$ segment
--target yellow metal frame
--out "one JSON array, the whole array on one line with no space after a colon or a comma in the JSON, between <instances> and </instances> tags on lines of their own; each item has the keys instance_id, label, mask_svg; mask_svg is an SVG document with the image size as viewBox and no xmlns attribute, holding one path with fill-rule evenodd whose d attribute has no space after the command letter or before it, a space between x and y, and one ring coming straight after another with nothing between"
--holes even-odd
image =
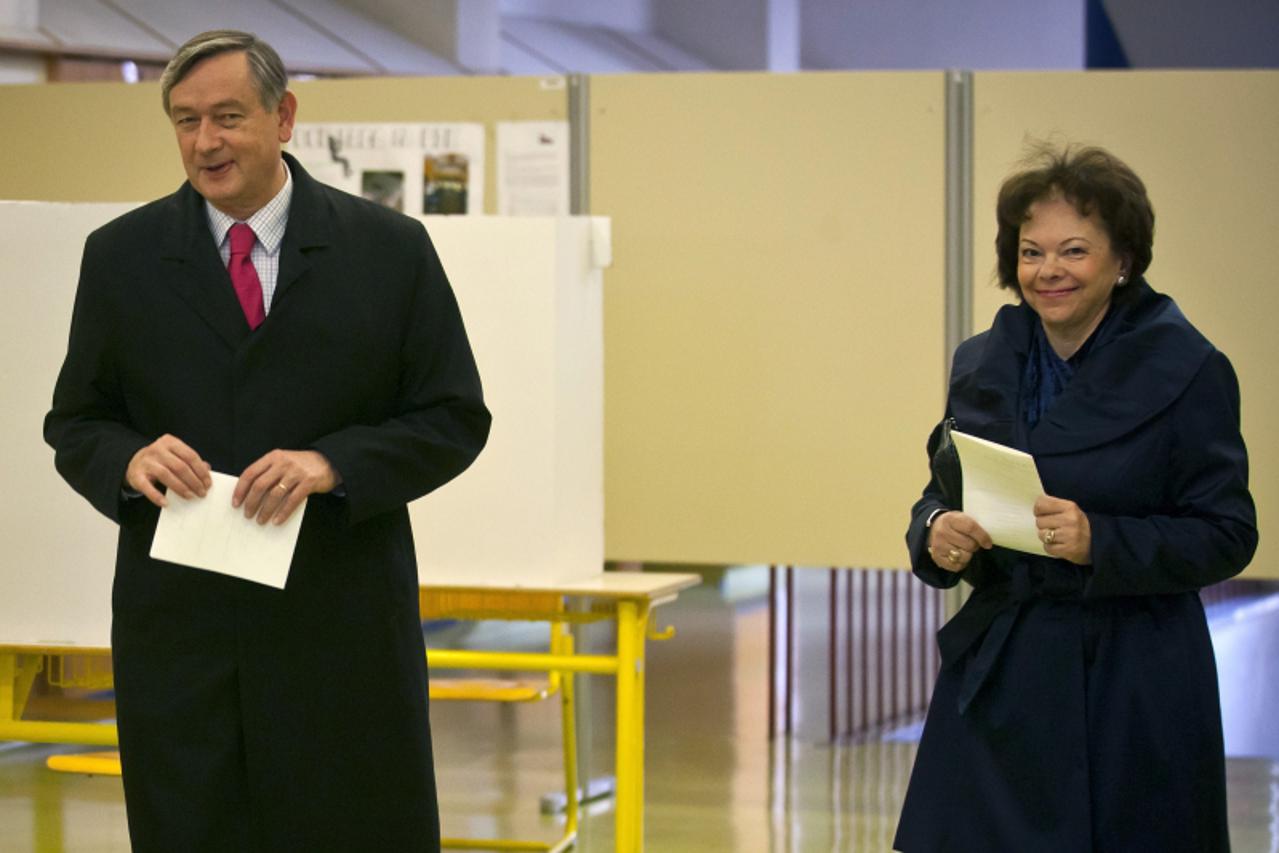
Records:
<instances>
[{"instance_id":1,"label":"yellow metal frame","mask_svg":"<svg viewBox=\"0 0 1279 853\"><path fill-rule=\"evenodd\" d=\"M640 853L643 849L645 645L650 633L651 608L674 599L677 590L697 583L693 575L668 575L661 592L621 585L569 589L562 592L501 590L504 604L483 600L492 593L477 591L459 593L470 598L433 612L469 613L468 618L503 618L494 614L520 612L518 618L553 623L612 620L616 622L617 642L615 654L578 654L572 646L559 643L546 652L430 650L427 656L430 668L543 672L561 679L562 701L572 702L569 674L583 673L616 678L616 773L615 848L620 853ZM114 722L86 723L22 719L35 678L51 656L106 656L108 648L9 646L0 646L0 740L116 746L118 742ZM565 606L568 599L589 600L591 609L581 613ZM459 594L454 589L423 588L424 600L436 593ZM493 849L492 841L465 842L469 849ZM571 734L572 714L564 714L565 738ZM519 846L504 849L539 850L556 848L544 846ZM669 628L650 636L664 638L673 634ZM511 597L527 599L512 609ZM576 771L576 760L565 764Z\"/></svg>"},{"instance_id":2,"label":"yellow metal frame","mask_svg":"<svg viewBox=\"0 0 1279 853\"><path fill-rule=\"evenodd\" d=\"M46 761L46 766L53 771L91 775L108 775L117 776L121 775L121 766L118 752L94 752L90 753L64 754L50 756Z\"/></svg>"},{"instance_id":3,"label":"yellow metal frame","mask_svg":"<svg viewBox=\"0 0 1279 853\"><path fill-rule=\"evenodd\" d=\"M561 699L561 727L564 782L566 800L564 832L554 843L513 839L466 839L446 836L441 839L441 848L449 849L564 852L576 844L579 822L577 751L573 676L558 669L548 670L546 680L534 682L468 678L430 679L431 701L531 702L546 699L558 693ZM491 607L493 594L477 596L460 596L454 593L440 594L424 589L420 596L420 611L424 618L493 619L533 621L559 616L560 620L550 622L549 654L553 656L573 656L574 642L564 620L563 602L556 596L532 599L525 596L504 596L506 607ZM435 666L438 652L432 651L427 655L428 666ZM493 652L495 660L508 653Z\"/></svg>"},{"instance_id":4,"label":"yellow metal frame","mask_svg":"<svg viewBox=\"0 0 1279 853\"><path fill-rule=\"evenodd\" d=\"M118 742L115 726L113 722L69 722L23 719L36 676L47 667L52 670L51 659L69 656L93 658L108 658L110 649L23 646L13 647L0 647L0 739L49 743L65 743L101 746L116 746Z\"/></svg>"},{"instance_id":5,"label":"yellow metal frame","mask_svg":"<svg viewBox=\"0 0 1279 853\"><path fill-rule=\"evenodd\" d=\"M541 653L456 650L429 650L429 666L442 669L480 669L561 673L566 676L576 673L615 676L617 685L616 716L616 813L615 846L616 851L641 851L643 847L643 689L644 653L650 603L646 598L593 601L589 611L582 613L565 609L564 596L514 592L449 592L457 598L431 606L436 592L425 587L422 591L422 612L460 618L514 618L591 622L614 618L617 623L617 655L578 655L571 649ZM531 607L511 609L511 601L524 596ZM569 787L569 803L575 805L576 785ZM572 718L566 718L565 726L572 726Z\"/></svg>"}]
</instances>

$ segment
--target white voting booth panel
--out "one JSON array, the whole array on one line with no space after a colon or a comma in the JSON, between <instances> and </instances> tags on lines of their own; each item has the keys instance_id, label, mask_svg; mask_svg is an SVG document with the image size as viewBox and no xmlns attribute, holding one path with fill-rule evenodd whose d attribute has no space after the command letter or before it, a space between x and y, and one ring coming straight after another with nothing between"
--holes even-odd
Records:
<instances>
[{"instance_id":1,"label":"white voting booth panel","mask_svg":"<svg viewBox=\"0 0 1279 853\"><path fill-rule=\"evenodd\" d=\"M473 467L456 480L411 506L421 578L432 584L463 583L504 587L584 579L603 571L602 402L602 270L608 255L608 221L584 218L429 217L425 221L455 288L495 419L488 446ZM65 349L83 241L90 231L128 209L131 205L0 202L0 275L6 307L0 314L0 483L0 643L108 646L116 528L68 487L57 474L40 431Z\"/></svg>"},{"instance_id":2,"label":"white voting booth panel","mask_svg":"<svg viewBox=\"0 0 1279 853\"><path fill-rule=\"evenodd\" d=\"M65 352L83 242L90 230L127 210L132 205L108 204L82 205L0 202L0 288L5 308L0 314L0 457L0 619L0 642L108 645L116 527L92 508L53 471L52 452L42 440L42 420L50 405L53 384Z\"/></svg>"},{"instance_id":3,"label":"white voting booth panel","mask_svg":"<svg viewBox=\"0 0 1279 853\"><path fill-rule=\"evenodd\" d=\"M410 506L422 580L433 584L460 583L515 587L528 584L580 580L602 573L604 556L602 268L609 262L608 220L587 218L427 217L425 221L456 291L494 420L488 444L471 468L452 483Z\"/></svg>"}]
</instances>

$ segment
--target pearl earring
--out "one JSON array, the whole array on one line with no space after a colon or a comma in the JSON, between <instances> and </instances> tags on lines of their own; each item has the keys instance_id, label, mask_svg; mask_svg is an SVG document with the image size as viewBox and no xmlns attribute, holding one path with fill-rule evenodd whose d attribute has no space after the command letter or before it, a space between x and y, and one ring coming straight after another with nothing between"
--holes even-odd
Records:
<instances>
[{"instance_id":1,"label":"pearl earring","mask_svg":"<svg viewBox=\"0 0 1279 853\"><path fill-rule=\"evenodd\" d=\"M1126 276L1122 274L1118 275L1117 284L1121 286L1126 283Z\"/></svg>"}]
</instances>

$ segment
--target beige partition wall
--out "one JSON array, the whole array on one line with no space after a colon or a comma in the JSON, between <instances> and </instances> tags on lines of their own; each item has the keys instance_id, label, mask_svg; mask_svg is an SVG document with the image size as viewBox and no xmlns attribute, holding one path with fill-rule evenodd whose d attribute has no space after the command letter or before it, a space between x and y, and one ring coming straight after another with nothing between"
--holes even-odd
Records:
<instances>
[{"instance_id":1,"label":"beige partition wall","mask_svg":"<svg viewBox=\"0 0 1279 853\"><path fill-rule=\"evenodd\" d=\"M50 85L0 85L0 114L5 115L4 156L0 158L0 200L134 202L155 198L174 191L185 179L171 125L162 110L158 84L69 83Z\"/></svg>"},{"instance_id":2,"label":"beige partition wall","mask_svg":"<svg viewBox=\"0 0 1279 853\"><path fill-rule=\"evenodd\" d=\"M727 74L593 77L590 84L590 212L613 218L614 260L605 289L606 553L613 559L726 563L743 561L850 566L903 566L906 515L926 476L923 442L941 412L943 347L944 87L941 73Z\"/></svg>"},{"instance_id":3,"label":"beige partition wall","mask_svg":"<svg viewBox=\"0 0 1279 853\"><path fill-rule=\"evenodd\" d=\"M905 513L927 474L921 445L942 408L944 359L944 81L941 73L643 75L590 79L590 212L613 217L615 259L605 286L606 425L606 554L614 559L724 563L765 561L813 565L902 566ZM1273 140L1279 137L1279 74L1270 71L974 74L975 324L983 328L1004 295L991 287L994 193L1029 135L1051 134L1104 144L1131 162L1149 184L1159 218L1151 281L1177 298L1194 321L1231 356L1239 371L1264 538L1252 572L1279 575L1267 530L1279 501L1270 437L1279 429L1279 387L1267 377L1279 354L1266 323L1279 302L1262 251L1279 231L1279 176ZM63 84L54 86L0 86L0 110L10 118L0 173L0 199L143 200L171 191L183 176L154 84ZM483 122L489 133L489 164L496 121L565 119L568 99L562 78L420 78L299 82L302 122L408 121ZM495 203L490 165L487 210Z\"/></svg>"},{"instance_id":4,"label":"beige partition wall","mask_svg":"<svg viewBox=\"0 0 1279 853\"><path fill-rule=\"evenodd\" d=\"M1233 362L1241 382L1244 433L1250 450L1252 488L1258 507L1261 542L1248 576L1279 578L1279 449L1279 384L1274 377L1279 351L1274 319L1279 316L1279 289L1270 255L1279 227L1279 72L1166 72L982 73L974 75L974 283L974 324L984 329L1007 294L994 287L994 205L999 183L1021 157L1024 138L1044 137L1103 145L1130 164L1145 181L1156 212L1154 259L1147 276L1153 287L1174 297L1188 316Z\"/></svg>"},{"instance_id":5,"label":"beige partition wall","mask_svg":"<svg viewBox=\"0 0 1279 853\"><path fill-rule=\"evenodd\" d=\"M162 111L158 84L106 84L0 85L0 114L7 116L3 157L0 161L0 199L62 201L144 201L172 192L185 179L171 127ZM299 98L298 122L478 122L486 125L486 162L495 165L494 133L498 121L567 119L567 91L564 78L506 77L448 78L374 78L304 81L291 85ZM485 212L496 212L495 167L486 168Z\"/></svg>"}]
</instances>

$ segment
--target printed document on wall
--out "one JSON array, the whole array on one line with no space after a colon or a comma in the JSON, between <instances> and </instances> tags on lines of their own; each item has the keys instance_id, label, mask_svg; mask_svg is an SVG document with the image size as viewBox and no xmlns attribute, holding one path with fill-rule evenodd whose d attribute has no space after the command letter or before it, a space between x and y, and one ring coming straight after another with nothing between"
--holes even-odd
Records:
<instances>
[{"instance_id":1,"label":"printed document on wall","mask_svg":"<svg viewBox=\"0 0 1279 853\"><path fill-rule=\"evenodd\" d=\"M499 215L566 215L570 213L569 158L569 136L568 123L564 121L519 121L497 123L497 190Z\"/></svg>"}]
</instances>

